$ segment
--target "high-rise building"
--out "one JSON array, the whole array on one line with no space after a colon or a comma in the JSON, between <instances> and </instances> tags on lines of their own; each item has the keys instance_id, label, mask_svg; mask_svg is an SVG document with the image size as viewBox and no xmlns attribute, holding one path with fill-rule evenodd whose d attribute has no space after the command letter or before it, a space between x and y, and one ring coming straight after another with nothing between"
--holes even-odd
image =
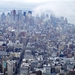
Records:
<instances>
[{"instance_id":1,"label":"high-rise building","mask_svg":"<svg viewBox=\"0 0 75 75\"><path fill-rule=\"evenodd\" d=\"M19 21L20 17L19 19L19 14L16 14L16 21Z\"/></svg>"},{"instance_id":2,"label":"high-rise building","mask_svg":"<svg viewBox=\"0 0 75 75\"><path fill-rule=\"evenodd\" d=\"M32 14L32 11L28 11L28 14Z\"/></svg>"},{"instance_id":3,"label":"high-rise building","mask_svg":"<svg viewBox=\"0 0 75 75\"><path fill-rule=\"evenodd\" d=\"M23 20L25 23L26 16L26 12L23 12Z\"/></svg>"},{"instance_id":4,"label":"high-rise building","mask_svg":"<svg viewBox=\"0 0 75 75\"><path fill-rule=\"evenodd\" d=\"M6 16L6 20L7 22L11 21L11 13L8 12Z\"/></svg>"},{"instance_id":5,"label":"high-rise building","mask_svg":"<svg viewBox=\"0 0 75 75\"><path fill-rule=\"evenodd\" d=\"M18 10L19 20L23 20L22 19L23 14L22 16L22 10Z\"/></svg>"},{"instance_id":6,"label":"high-rise building","mask_svg":"<svg viewBox=\"0 0 75 75\"><path fill-rule=\"evenodd\" d=\"M23 16L26 16L26 12L23 12Z\"/></svg>"},{"instance_id":7,"label":"high-rise building","mask_svg":"<svg viewBox=\"0 0 75 75\"><path fill-rule=\"evenodd\" d=\"M31 18L32 16L32 11L28 11L28 17Z\"/></svg>"},{"instance_id":8,"label":"high-rise building","mask_svg":"<svg viewBox=\"0 0 75 75\"><path fill-rule=\"evenodd\" d=\"M17 15L16 14L16 10L13 10L12 13L13 16Z\"/></svg>"},{"instance_id":9,"label":"high-rise building","mask_svg":"<svg viewBox=\"0 0 75 75\"><path fill-rule=\"evenodd\" d=\"M16 14L16 10L13 10L12 13L12 20L15 21Z\"/></svg>"},{"instance_id":10,"label":"high-rise building","mask_svg":"<svg viewBox=\"0 0 75 75\"><path fill-rule=\"evenodd\" d=\"M1 17L1 21L7 20L6 19L5 13L2 13Z\"/></svg>"},{"instance_id":11,"label":"high-rise building","mask_svg":"<svg viewBox=\"0 0 75 75\"><path fill-rule=\"evenodd\" d=\"M49 16L50 15L46 14L46 18L49 18Z\"/></svg>"}]
</instances>

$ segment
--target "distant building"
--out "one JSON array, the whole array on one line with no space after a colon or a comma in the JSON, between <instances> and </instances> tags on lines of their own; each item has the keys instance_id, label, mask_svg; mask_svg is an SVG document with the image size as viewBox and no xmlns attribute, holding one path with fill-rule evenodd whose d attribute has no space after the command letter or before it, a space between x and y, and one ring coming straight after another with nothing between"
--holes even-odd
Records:
<instances>
[{"instance_id":1,"label":"distant building","mask_svg":"<svg viewBox=\"0 0 75 75\"><path fill-rule=\"evenodd\" d=\"M15 21L16 14L16 10L13 10L12 13L12 20Z\"/></svg>"},{"instance_id":2,"label":"distant building","mask_svg":"<svg viewBox=\"0 0 75 75\"><path fill-rule=\"evenodd\" d=\"M1 21L5 21L6 19L5 13L2 13L1 17Z\"/></svg>"}]
</instances>

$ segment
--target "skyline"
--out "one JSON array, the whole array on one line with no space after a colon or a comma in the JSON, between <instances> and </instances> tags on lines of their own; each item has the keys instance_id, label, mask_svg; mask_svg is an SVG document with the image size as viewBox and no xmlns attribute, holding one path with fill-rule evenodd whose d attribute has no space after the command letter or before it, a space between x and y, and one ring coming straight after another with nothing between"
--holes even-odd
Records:
<instances>
[{"instance_id":1,"label":"skyline","mask_svg":"<svg viewBox=\"0 0 75 75\"><path fill-rule=\"evenodd\" d=\"M47 11L51 11L57 16L63 16L67 18L68 18L69 22L75 24L74 19L75 21L75 13L74 15L75 11L75 7L74 9L75 5L75 1L73 0L1 0L0 3L0 10L1 12L10 11L14 9L17 10L34 10L34 14L40 14Z\"/></svg>"}]
</instances>

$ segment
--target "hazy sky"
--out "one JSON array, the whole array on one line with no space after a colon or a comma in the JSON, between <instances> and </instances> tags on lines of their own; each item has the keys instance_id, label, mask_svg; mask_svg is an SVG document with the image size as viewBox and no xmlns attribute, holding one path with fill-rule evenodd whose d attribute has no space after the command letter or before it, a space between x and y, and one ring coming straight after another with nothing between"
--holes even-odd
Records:
<instances>
[{"instance_id":1,"label":"hazy sky","mask_svg":"<svg viewBox=\"0 0 75 75\"><path fill-rule=\"evenodd\" d=\"M30 9L34 9L35 11L33 12L37 13L41 13L46 11L50 11L49 10L53 12L56 16L63 16L68 18L69 22L70 22L75 24L75 0L0 0L0 11L4 11L3 12L7 10L20 9L25 10Z\"/></svg>"}]
</instances>

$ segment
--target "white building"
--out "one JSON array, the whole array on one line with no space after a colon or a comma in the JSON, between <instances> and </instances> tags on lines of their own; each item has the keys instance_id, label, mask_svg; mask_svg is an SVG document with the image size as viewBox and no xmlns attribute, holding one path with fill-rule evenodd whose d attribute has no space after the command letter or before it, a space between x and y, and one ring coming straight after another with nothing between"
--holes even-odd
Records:
<instances>
[{"instance_id":1,"label":"white building","mask_svg":"<svg viewBox=\"0 0 75 75\"><path fill-rule=\"evenodd\" d=\"M20 71L20 75L29 75L29 64L27 63L22 63L21 66Z\"/></svg>"},{"instance_id":2,"label":"white building","mask_svg":"<svg viewBox=\"0 0 75 75\"><path fill-rule=\"evenodd\" d=\"M9 60L7 62L7 71L8 75L13 75L13 62Z\"/></svg>"}]
</instances>

